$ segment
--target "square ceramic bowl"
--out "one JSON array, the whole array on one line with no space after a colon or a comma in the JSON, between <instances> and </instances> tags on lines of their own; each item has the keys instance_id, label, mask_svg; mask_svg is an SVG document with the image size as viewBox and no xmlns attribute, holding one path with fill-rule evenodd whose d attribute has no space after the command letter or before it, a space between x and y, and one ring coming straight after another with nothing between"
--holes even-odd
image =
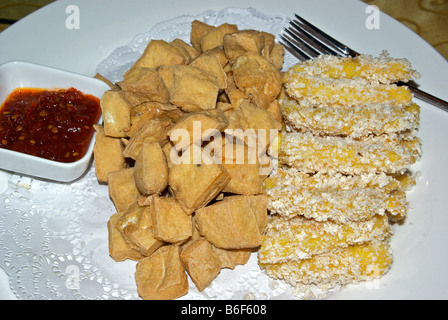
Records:
<instances>
[{"instance_id":1,"label":"square ceramic bowl","mask_svg":"<svg viewBox=\"0 0 448 320\"><path fill-rule=\"evenodd\" d=\"M72 87L86 94L92 95L100 99L105 91L109 89L109 86L101 80L70 72L45 66L19 61L14 61L0 65L0 106L2 105L10 93L16 89L22 87L47 89L51 90L60 89L67 89ZM66 182L70 182L80 177L88 169L93 152L94 141L95 133L94 133L86 153L82 158L74 162L66 163L54 161L18 152L0 148L0 169L6 170L25 175L57 181ZM98 124L102 121L101 115Z\"/></svg>"}]
</instances>

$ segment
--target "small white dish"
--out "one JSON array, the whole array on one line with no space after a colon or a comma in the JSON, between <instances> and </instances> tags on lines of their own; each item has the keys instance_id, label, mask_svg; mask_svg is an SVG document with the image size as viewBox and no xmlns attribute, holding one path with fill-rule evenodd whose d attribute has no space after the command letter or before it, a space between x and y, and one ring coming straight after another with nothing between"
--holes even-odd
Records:
<instances>
[{"instance_id":1,"label":"small white dish","mask_svg":"<svg viewBox=\"0 0 448 320\"><path fill-rule=\"evenodd\" d=\"M20 61L12 61L4 64L0 66L0 104L1 106L10 93L18 88L38 88L51 90L60 89L67 89L72 87L86 94L92 95L100 99L105 91L109 89L109 86L101 80L70 72L41 65ZM95 132L92 137L87 151L83 157L75 162L67 163L54 161L18 152L0 148L0 169L40 178L64 182L69 182L74 180L81 176L89 166L93 151ZM102 121L101 116L98 123Z\"/></svg>"}]
</instances>

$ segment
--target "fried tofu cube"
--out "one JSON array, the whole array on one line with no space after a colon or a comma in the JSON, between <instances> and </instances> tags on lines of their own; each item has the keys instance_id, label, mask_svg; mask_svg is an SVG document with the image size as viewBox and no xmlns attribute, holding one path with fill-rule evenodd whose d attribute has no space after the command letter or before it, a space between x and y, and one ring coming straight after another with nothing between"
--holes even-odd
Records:
<instances>
[{"instance_id":1,"label":"fried tofu cube","mask_svg":"<svg viewBox=\"0 0 448 320\"><path fill-rule=\"evenodd\" d=\"M223 69L227 66L229 60L228 59L222 47L215 47L215 48L208 50L202 53L202 55L207 56L212 56L217 57Z\"/></svg>"},{"instance_id":2,"label":"fried tofu cube","mask_svg":"<svg viewBox=\"0 0 448 320\"><path fill-rule=\"evenodd\" d=\"M228 129L241 129L245 130L252 129L256 130L263 129L269 130L272 129L280 130L282 127L281 123L275 120L271 114L266 110L257 106L249 101L245 100L235 109L232 115L229 120Z\"/></svg>"},{"instance_id":3,"label":"fried tofu cube","mask_svg":"<svg viewBox=\"0 0 448 320\"><path fill-rule=\"evenodd\" d=\"M212 246L204 237L191 242L186 247L182 249L180 256L182 262L196 287L200 292L207 288L215 278L219 275L222 266L219 258L212 248Z\"/></svg>"},{"instance_id":4,"label":"fried tofu cube","mask_svg":"<svg viewBox=\"0 0 448 320\"><path fill-rule=\"evenodd\" d=\"M251 248L247 249L223 249L212 246L213 250L218 257L221 262L221 267L223 268L234 269L238 265L245 265L248 261L254 249Z\"/></svg>"},{"instance_id":5,"label":"fried tofu cube","mask_svg":"<svg viewBox=\"0 0 448 320\"><path fill-rule=\"evenodd\" d=\"M170 42L170 45L177 49L185 58L185 63L187 64L197 57L200 53L197 49L192 46L191 46L184 41L180 39L177 38Z\"/></svg>"},{"instance_id":6,"label":"fried tofu cube","mask_svg":"<svg viewBox=\"0 0 448 320\"><path fill-rule=\"evenodd\" d=\"M235 108L237 108L243 101L248 100L249 100L249 96L248 96L241 90L236 86L233 76L228 76L227 79L227 87L225 90L225 92L229 100L230 104Z\"/></svg>"},{"instance_id":7,"label":"fried tofu cube","mask_svg":"<svg viewBox=\"0 0 448 320\"><path fill-rule=\"evenodd\" d=\"M136 261L144 257L139 251L132 247L122 234L116 227L118 220L122 217L124 213L122 212L120 213L116 213L111 216L107 224L108 230L109 256L116 261L123 261L127 259L134 260Z\"/></svg>"},{"instance_id":8,"label":"fried tofu cube","mask_svg":"<svg viewBox=\"0 0 448 320\"><path fill-rule=\"evenodd\" d=\"M233 24L224 23L212 29L202 36L200 39L201 50L204 52L208 50L212 49L216 47L223 47L223 39L226 34L230 34L238 31L238 27Z\"/></svg>"},{"instance_id":9,"label":"fried tofu cube","mask_svg":"<svg viewBox=\"0 0 448 320\"><path fill-rule=\"evenodd\" d=\"M159 249L150 256L139 260L136 267L135 278L137 287L137 291L140 297L145 300L170 300L178 298L188 293L189 284L187 275L180 259L180 249L178 245L165 245Z\"/></svg>"},{"instance_id":10,"label":"fried tofu cube","mask_svg":"<svg viewBox=\"0 0 448 320\"><path fill-rule=\"evenodd\" d=\"M134 170L134 178L137 186L141 193L145 195L156 194L160 194L168 186L168 166L167 161L160 145L158 142L145 142L143 145L141 150L135 161Z\"/></svg>"},{"instance_id":11,"label":"fried tofu cube","mask_svg":"<svg viewBox=\"0 0 448 320\"><path fill-rule=\"evenodd\" d=\"M228 120L230 116L232 114L234 110L234 107L231 103L227 102L222 102L218 101L217 104L217 109L221 110L225 115Z\"/></svg>"},{"instance_id":12,"label":"fried tofu cube","mask_svg":"<svg viewBox=\"0 0 448 320\"><path fill-rule=\"evenodd\" d=\"M285 49L283 45L276 43L275 43L273 48L271 52L269 54L268 60L280 71L283 67L284 59Z\"/></svg>"},{"instance_id":13,"label":"fried tofu cube","mask_svg":"<svg viewBox=\"0 0 448 320\"><path fill-rule=\"evenodd\" d=\"M112 137L126 137L126 130L129 129L130 125L131 104L127 101L122 91L120 90L107 90L103 95L100 102L102 111L102 115L104 124L104 130L106 135Z\"/></svg>"},{"instance_id":14,"label":"fried tofu cube","mask_svg":"<svg viewBox=\"0 0 448 320\"><path fill-rule=\"evenodd\" d=\"M169 185L175 197L187 214L191 214L197 209L206 205L219 194L228 182L231 177L221 165L214 163L206 164L203 160L196 164L194 160L193 150L192 149L186 162L172 165L169 174Z\"/></svg>"},{"instance_id":15,"label":"fried tofu cube","mask_svg":"<svg viewBox=\"0 0 448 320\"><path fill-rule=\"evenodd\" d=\"M263 50L265 46L265 37L262 32L254 30L241 30L231 34L226 34L223 39L223 47L226 55L232 64L238 57L247 52L253 52L257 54L261 55Z\"/></svg>"},{"instance_id":16,"label":"fried tofu cube","mask_svg":"<svg viewBox=\"0 0 448 320\"><path fill-rule=\"evenodd\" d=\"M270 54L274 48L275 44L275 35L262 31L261 33L264 38L264 46L261 52L261 55L266 58L269 59Z\"/></svg>"},{"instance_id":17,"label":"fried tofu cube","mask_svg":"<svg viewBox=\"0 0 448 320\"><path fill-rule=\"evenodd\" d=\"M174 67L169 65L161 65L156 69L158 73L162 79L165 85L170 93L171 94L173 82L174 82Z\"/></svg>"},{"instance_id":18,"label":"fried tofu cube","mask_svg":"<svg viewBox=\"0 0 448 320\"><path fill-rule=\"evenodd\" d=\"M227 86L227 76L219 59L217 55L206 54L202 54L199 56L190 63L191 66L196 67L200 69L208 72L212 74L216 77L219 89L225 89Z\"/></svg>"},{"instance_id":19,"label":"fried tofu cube","mask_svg":"<svg viewBox=\"0 0 448 320\"><path fill-rule=\"evenodd\" d=\"M175 123L168 133L170 140L174 145L177 150L183 150L188 147L193 143L201 145L203 141L208 141L211 136L224 130L228 124L228 120L224 113L219 109L213 109L204 111L185 114L177 123ZM177 138L181 137L181 139Z\"/></svg>"},{"instance_id":20,"label":"fried tofu cube","mask_svg":"<svg viewBox=\"0 0 448 320\"><path fill-rule=\"evenodd\" d=\"M224 140L222 155L222 164L225 169L230 175L230 179L226 186L224 187L223 192L246 195L260 194L263 190L263 183L265 176L261 174L261 167L256 148L250 147L245 143L240 141L229 141L228 136Z\"/></svg>"},{"instance_id":21,"label":"fried tofu cube","mask_svg":"<svg viewBox=\"0 0 448 320\"><path fill-rule=\"evenodd\" d=\"M195 214L196 219L196 223L201 235L203 236L216 247L224 249L233 249L254 248L261 245L261 237L265 229L267 221L267 197L263 194L259 195L247 196L237 195L226 197L222 200L205 207L198 209Z\"/></svg>"},{"instance_id":22,"label":"fried tofu cube","mask_svg":"<svg viewBox=\"0 0 448 320\"><path fill-rule=\"evenodd\" d=\"M225 132L230 135L234 134L238 139L245 141L251 147L256 147L258 151L263 150L277 137L279 131L282 127L282 123L276 121L268 111L255 105L245 99L233 112L229 119L229 124ZM245 134L246 130L254 130L257 139L253 140L249 135ZM244 130L244 135L241 139L238 129Z\"/></svg>"},{"instance_id":23,"label":"fried tofu cube","mask_svg":"<svg viewBox=\"0 0 448 320\"><path fill-rule=\"evenodd\" d=\"M268 111L271 115L278 123L283 124L283 118L282 109L278 99L276 99L268 106L269 107L265 110Z\"/></svg>"},{"instance_id":24,"label":"fried tofu cube","mask_svg":"<svg viewBox=\"0 0 448 320\"><path fill-rule=\"evenodd\" d=\"M162 241L173 243L179 243L183 242L191 237L193 228L191 216L186 214L185 212L176 200L176 199L168 197L161 197L154 195L151 200L150 209L151 221L152 223L154 236Z\"/></svg>"},{"instance_id":25,"label":"fried tofu cube","mask_svg":"<svg viewBox=\"0 0 448 320\"><path fill-rule=\"evenodd\" d=\"M106 136L104 131L104 127L100 125L94 125L95 131L96 131L94 149L93 148L94 158L94 162L95 170L98 181L108 183L108 173L120 170L126 167L126 162L125 158L123 154L124 147L119 138L110 137Z\"/></svg>"},{"instance_id":26,"label":"fried tofu cube","mask_svg":"<svg viewBox=\"0 0 448 320\"><path fill-rule=\"evenodd\" d=\"M125 168L118 171L112 172L108 174L108 182L109 180L108 189L109 194L118 212L123 211L141 196L141 193L137 187L134 178L134 167Z\"/></svg>"},{"instance_id":27,"label":"fried tofu cube","mask_svg":"<svg viewBox=\"0 0 448 320\"><path fill-rule=\"evenodd\" d=\"M268 60L256 53L252 52L246 52L237 58L232 67L234 80L236 85L244 94L250 98L253 103L262 108L266 109L272 101L274 101L280 93L282 88L282 79L280 71Z\"/></svg>"},{"instance_id":28,"label":"fried tofu cube","mask_svg":"<svg viewBox=\"0 0 448 320\"><path fill-rule=\"evenodd\" d=\"M170 141L169 141L162 147L162 151L164 152L167 163L169 170L173 167L172 156L171 154L172 150L177 150L174 148L174 144Z\"/></svg>"},{"instance_id":29,"label":"fried tofu cube","mask_svg":"<svg viewBox=\"0 0 448 320\"><path fill-rule=\"evenodd\" d=\"M156 118L163 117L170 119L174 122L178 121L181 117L183 113L176 107L171 104L164 104L156 102L145 102L132 108L130 114L131 114L130 119L131 126L126 132L127 137L131 137L137 132L149 121Z\"/></svg>"},{"instance_id":30,"label":"fried tofu cube","mask_svg":"<svg viewBox=\"0 0 448 320\"><path fill-rule=\"evenodd\" d=\"M191 215L192 225L192 235L188 240L181 243L180 246L182 250L188 246L191 243L201 238L204 238L200 235L199 231L196 226L195 219L195 214Z\"/></svg>"},{"instance_id":31,"label":"fried tofu cube","mask_svg":"<svg viewBox=\"0 0 448 320\"><path fill-rule=\"evenodd\" d=\"M121 232L123 236L134 249L138 251L144 256L149 256L156 250L162 246L165 243L154 237L150 217L150 206L140 206L138 199L126 209L116 224L117 229Z\"/></svg>"},{"instance_id":32,"label":"fried tofu cube","mask_svg":"<svg viewBox=\"0 0 448 320\"><path fill-rule=\"evenodd\" d=\"M222 92L219 92L218 96L217 103L230 103L230 101L225 91L220 91Z\"/></svg>"},{"instance_id":33,"label":"fried tofu cube","mask_svg":"<svg viewBox=\"0 0 448 320\"><path fill-rule=\"evenodd\" d=\"M157 117L145 123L143 127L132 136L126 146L123 152L123 155L128 158L136 159L142 148L145 142L158 142L162 147L168 140L167 133L172 125L172 120L168 118L164 117Z\"/></svg>"},{"instance_id":34,"label":"fried tofu cube","mask_svg":"<svg viewBox=\"0 0 448 320\"><path fill-rule=\"evenodd\" d=\"M125 78L128 72L134 69L139 67L155 69L159 66L164 65L170 65L185 64L185 58L183 54L177 49L164 40L151 40L147 45L143 53L140 57L134 64L129 71L125 73Z\"/></svg>"},{"instance_id":35,"label":"fried tofu cube","mask_svg":"<svg viewBox=\"0 0 448 320\"><path fill-rule=\"evenodd\" d=\"M126 73L124 80L118 83L119 86L123 91L126 98L133 106L149 101L153 101L163 103L168 103L170 94L163 80L155 69L139 67L136 67Z\"/></svg>"},{"instance_id":36,"label":"fried tofu cube","mask_svg":"<svg viewBox=\"0 0 448 320\"><path fill-rule=\"evenodd\" d=\"M194 48L201 52L202 51L200 41L201 37L213 29L217 27L210 25L198 20L194 20L191 24L190 41L190 42Z\"/></svg>"},{"instance_id":37,"label":"fried tofu cube","mask_svg":"<svg viewBox=\"0 0 448 320\"><path fill-rule=\"evenodd\" d=\"M198 68L188 65L184 66L176 66L174 69L174 77L171 92L170 102L186 112L193 112L208 109L215 109L219 89L217 80L215 76Z\"/></svg>"}]
</instances>

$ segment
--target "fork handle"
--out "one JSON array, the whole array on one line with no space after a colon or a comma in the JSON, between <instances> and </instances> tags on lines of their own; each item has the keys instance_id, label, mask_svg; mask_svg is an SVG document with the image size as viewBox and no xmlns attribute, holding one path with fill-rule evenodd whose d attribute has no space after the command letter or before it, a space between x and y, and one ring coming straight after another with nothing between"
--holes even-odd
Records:
<instances>
[{"instance_id":1,"label":"fork handle","mask_svg":"<svg viewBox=\"0 0 448 320\"><path fill-rule=\"evenodd\" d=\"M448 112L448 102L436 97L417 88L413 86L408 84L403 84L407 86L414 95L414 97L424 101L437 107L447 112Z\"/></svg>"}]
</instances>

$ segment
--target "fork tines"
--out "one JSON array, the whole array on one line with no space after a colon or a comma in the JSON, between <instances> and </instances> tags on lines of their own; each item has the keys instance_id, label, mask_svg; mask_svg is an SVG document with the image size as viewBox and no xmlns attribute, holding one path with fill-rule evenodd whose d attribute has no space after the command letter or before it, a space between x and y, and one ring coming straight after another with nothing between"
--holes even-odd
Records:
<instances>
[{"instance_id":1,"label":"fork tines","mask_svg":"<svg viewBox=\"0 0 448 320\"><path fill-rule=\"evenodd\" d=\"M359 53L338 41L296 14L294 14L295 19L291 20L288 27L284 28L284 32L280 36L280 40L287 50L300 60L307 60L312 59L322 54L327 54L344 57L357 57ZM421 90L409 83L398 82L399 85L406 85L417 98L434 105L443 110L448 112L448 102L438 98Z\"/></svg>"},{"instance_id":2,"label":"fork tines","mask_svg":"<svg viewBox=\"0 0 448 320\"><path fill-rule=\"evenodd\" d=\"M294 14L295 19L291 20L288 27L284 29L284 33L280 36L284 43L283 43L288 50L300 60L312 59L322 54L327 54L345 57L350 56L356 56L360 54L344 45L296 14Z\"/></svg>"}]
</instances>

